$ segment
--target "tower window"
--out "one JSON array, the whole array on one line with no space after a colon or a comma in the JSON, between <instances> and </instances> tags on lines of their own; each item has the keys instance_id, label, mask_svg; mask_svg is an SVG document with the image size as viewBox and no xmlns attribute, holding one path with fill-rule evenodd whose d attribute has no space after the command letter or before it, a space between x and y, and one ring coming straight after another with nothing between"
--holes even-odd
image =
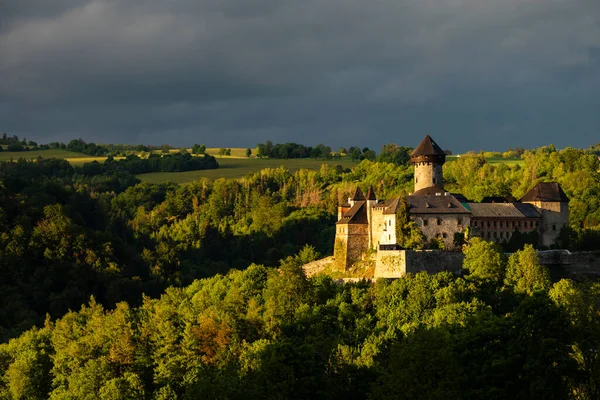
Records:
<instances>
[{"instance_id":1,"label":"tower window","mask_svg":"<svg viewBox=\"0 0 600 400\"><path fill-rule=\"evenodd\" d=\"M441 225L442 221L439 217L437 220L437 225Z\"/></svg>"},{"instance_id":2,"label":"tower window","mask_svg":"<svg viewBox=\"0 0 600 400\"><path fill-rule=\"evenodd\" d=\"M462 225L462 220L463 219L459 218L457 220L457 225Z\"/></svg>"},{"instance_id":3,"label":"tower window","mask_svg":"<svg viewBox=\"0 0 600 400\"><path fill-rule=\"evenodd\" d=\"M436 184L437 182L436 183L436 178L434 176L433 180L433 183Z\"/></svg>"},{"instance_id":4,"label":"tower window","mask_svg":"<svg viewBox=\"0 0 600 400\"><path fill-rule=\"evenodd\" d=\"M428 220L427 219L423 219L423 226L427 226L428 224Z\"/></svg>"},{"instance_id":5,"label":"tower window","mask_svg":"<svg viewBox=\"0 0 600 400\"><path fill-rule=\"evenodd\" d=\"M552 230L555 231L556 231L556 225L552 225Z\"/></svg>"}]
</instances>

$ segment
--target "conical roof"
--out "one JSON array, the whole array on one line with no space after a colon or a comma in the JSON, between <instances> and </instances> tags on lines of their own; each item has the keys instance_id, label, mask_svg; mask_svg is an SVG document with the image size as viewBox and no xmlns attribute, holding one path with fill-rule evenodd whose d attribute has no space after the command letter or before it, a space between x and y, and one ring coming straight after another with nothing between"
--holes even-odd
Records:
<instances>
[{"instance_id":1,"label":"conical roof","mask_svg":"<svg viewBox=\"0 0 600 400\"><path fill-rule=\"evenodd\" d=\"M411 153L411 157L426 156L434 155L445 156L445 152L441 148L430 136L431 135L426 135L426 136L413 152Z\"/></svg>"},{"instance_id":2,"label":"conical roof","mask_svg":"<svg viewBox=\"0 0 600 400\"><path fill-rule=\"evenodd\" d=\"M358 186L357 186L356 190L352 198L352 200L357 201L362 201L366 200L364 195L363 193Z\"/></svg>"},{"instance_id":3,"label":"conical roof","mask_svg":"<svg viewBox=\"0 0 600 400\"><path fill-rule=\"evenodd\" d=\"M373 189L372 185L370 185L367 193L366 198L368 200L376 200L376 196Z\"/></svg>"}]
</instances>

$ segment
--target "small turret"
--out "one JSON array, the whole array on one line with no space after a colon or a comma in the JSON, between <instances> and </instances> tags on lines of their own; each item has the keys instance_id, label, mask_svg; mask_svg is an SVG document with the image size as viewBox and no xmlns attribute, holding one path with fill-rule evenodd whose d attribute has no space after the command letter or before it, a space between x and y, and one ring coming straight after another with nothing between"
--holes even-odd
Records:
<instances>
[{"instance_id":1,"label":"small turret","mask_svg":"<svg viewBox=\"0 0 600 400\"><path fill-rule=\"evenodd\" d=\"M349 197L348 203L352 206L358 201L365 201L366 199L363 193L358 186L357 187L354 194L350 199Z\"/></svg>"}]
</instances>

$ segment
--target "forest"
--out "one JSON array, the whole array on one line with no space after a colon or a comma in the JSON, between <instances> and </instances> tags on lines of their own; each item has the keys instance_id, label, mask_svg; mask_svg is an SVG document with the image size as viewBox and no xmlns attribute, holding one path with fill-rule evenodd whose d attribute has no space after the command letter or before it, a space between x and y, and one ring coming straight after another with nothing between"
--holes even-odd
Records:
<instances>
[{"instance_id":1,"label":"forest","mask_svg":"<svg viewBox=\"0 0 600 400\"><path fill-rule=\"evenodd\" d=\"M594 399L600 396L599 320L600 292L597 282L550 281L532 248L527 246L507 258L501 248L474 239L466 245L465 276L413 274L403 279L340 285L325 276L306 278L299 266L332 253L337 206L358 185L364 190L372 184L379 198L405 195L412 190L413 168L405 163L406 149L400 148L392 162L363 161L350 170L324 165L320 171L267 169L238 180L200 180L186 185L138 183L132 168L89 165L76 169L62 159L0 163L0 341L0 399L339 398L571 398ZM488 164L482 154L466 155L444 165L445 188L477 201L487 196L521 196L539 181L558 181L570 198L571 224L555 246L572 250L600 250L600 165L595 150L546 147L524 152L522 165Z\"/></svg>"}]
</instances>

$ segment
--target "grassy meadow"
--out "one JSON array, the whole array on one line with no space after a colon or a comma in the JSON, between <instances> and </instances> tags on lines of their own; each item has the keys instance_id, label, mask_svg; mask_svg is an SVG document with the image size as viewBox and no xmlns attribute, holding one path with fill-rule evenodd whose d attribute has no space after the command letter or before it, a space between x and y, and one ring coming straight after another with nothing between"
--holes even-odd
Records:
<instances>
[{"instance_id":1,"label":"grassy meadow","mask_svg":"<svg viewBox=\"0 0 600 400\"><path fill-rule=\"evenodd\" d=\"M266 168L275 168L282 166L293 172L302 169L318 170L322 164L341 165L345 168L350 168L356 164L347 157L336 160L290 159L257 159L253 157L257 150L252 148L253 156L247 158L245 154L247 148L231 148L231 156L218 155L220 148L207 148L206 153L216 157L220 165L219 169L181 172L158 172L138 175L137 177L144 182L160 183L169 181L181 184L188 183L205 177L215 179L221 178L236 179L243 177L250 173L254 173ZM20 158L34 160L41 156L45 158L58 158L65 159L75 166L81 166L85 163L95 161L102 162L107 158L102 156L92 156L60 149L48 149L46 150L35 150L19 152L12 152L4 151L0 152L0 161L18 160ZM486 160L491 164L505 163L509 165L523 164L523 159L494 157ZM455 161L459 157L455 155L446 157L448 162ZM174 149L170 152L178 152L179 150Z\"/></svg>"},{"instance_id":2,"label":"grassy meadow","mask_svg":"<svg viewBox=\"0 0 600 400\"><path fill-rule=\"evenodd\" d=\"M78 153L60 149L48 149L44 150L35 150L16 152L10 152L6 151L0 152L0 161L10 161L11 159L15 161L21 158L29 160L35 160L39 157L48 158L56 158L65 159L75 166L81 166L85 163L95 161L102 162L107 158L103 156L90 156L82 153Z\"/></svg>"},{"instance_id":3,"label":"grassy meadow","mask_svg":"<svg viewBox=\"0 0 600 400\"><path fill-rule=\"evenodd\" d=\"M144 182L160 183L169 181L182 184L191 182L205 177L216 179L220 178L237 179L245 176L250 173L254 173L266 168L276 168L282 166L293 172L303 168L313 170L319 170L322 164L337 165L341 165L345 168L350 168L356 164L346 157L339 160L290 159L259 159L233 156L233 148L232 150L232 156L216 156L219 165L219 169L180 172L157 172L137 175L138 178Z\"/></svg>"}]
</instances>

